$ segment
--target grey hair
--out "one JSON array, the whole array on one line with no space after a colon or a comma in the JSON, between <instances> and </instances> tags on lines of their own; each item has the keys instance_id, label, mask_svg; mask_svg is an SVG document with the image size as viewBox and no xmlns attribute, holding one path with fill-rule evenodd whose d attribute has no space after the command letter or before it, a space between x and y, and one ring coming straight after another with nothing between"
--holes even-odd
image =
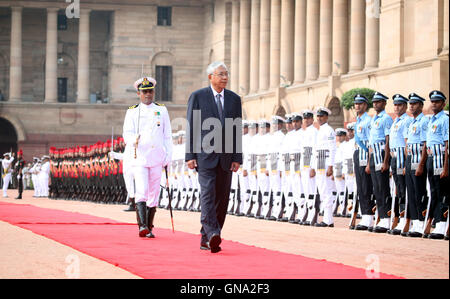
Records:
<instances>
[{"instance_id":1,"label":"grey hair","mask_svg":"<svg viewBox=\"0 0 450 299\"><path fill-rule=\"evenodd\" d=\"M223 67L228 71L228 69L224 62L220 61L214 61L216 62L212 62L207 68L206 71L207 75L209 75L213 74L216 69L222 66Z\"/></svg>"}]
</instances>

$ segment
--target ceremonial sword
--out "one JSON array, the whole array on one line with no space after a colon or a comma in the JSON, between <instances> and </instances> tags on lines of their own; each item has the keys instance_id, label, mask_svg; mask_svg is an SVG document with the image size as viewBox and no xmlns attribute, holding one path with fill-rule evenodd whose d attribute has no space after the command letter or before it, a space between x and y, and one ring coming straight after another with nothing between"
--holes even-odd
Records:
<instances>
[{"instance_id":1,"label":"ceremonial sword","mask_svg":"<svg viewBox=\"0 0 450 299\"><path fill-rule=\"evenodd\" d=\"M169 209L171 218L172 230L174 234L173 212L172 211L171 202L172 198L171 197L171 193L169 191L169 186L168 173L168 169L166 165L164 168L165 169L166 181L166 192L168 193L169 199Z\"/></svg>"}]
</instances>

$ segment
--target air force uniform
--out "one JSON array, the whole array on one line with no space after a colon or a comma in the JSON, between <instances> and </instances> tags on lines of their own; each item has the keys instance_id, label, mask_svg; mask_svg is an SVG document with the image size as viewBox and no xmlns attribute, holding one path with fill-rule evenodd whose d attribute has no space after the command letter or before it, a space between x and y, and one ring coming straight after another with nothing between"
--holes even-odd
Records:
<instances>
[{"instance_id":1,"label":"air force uniform","mask_svg":"<svg viewBox=\"0 0 450 299\"><path fill-rule=\"evenodd\" d=\"M429 208L429 219L434 218L436 226L429 238L443 239L446 232L446 223L443 214L448 208L449 202L449 185L450 183L449 176L442 178L440 177L445 167L448 169L448 164L444 166L445 160L445 155L448 154L449 128L449 116L442 111L431 116L428 124L428 128L426 138L426 143L428 155L427 166L427 172L430 185L431 200ZM446 101L445 95L439 91L432 91L429 95L431 101Z\"/></svg>"},{"instance_id":2,"label":"air force uniform","mask_svg":"<svg viewBox=\"0 0 450 299\"><path fill-rule=\"evenodd\" d=\"M389 168L382 173L381 169L384 162L385 155L390 153L385 153L386 137L390 134L390 130L393 122L392 118L383 110L372 118L370 126L369 144L372 152L370 156L370 168L373 187L376 203L378 215L381 219L379 224L374 228L374 232L386 232L390 227L388 212L390 210L391 202L390 190L386 187L389 186ZM376 92L373 98L373 102L378 101L385 101L389 98L380 93Z\"/></svg>"}]
</instances>

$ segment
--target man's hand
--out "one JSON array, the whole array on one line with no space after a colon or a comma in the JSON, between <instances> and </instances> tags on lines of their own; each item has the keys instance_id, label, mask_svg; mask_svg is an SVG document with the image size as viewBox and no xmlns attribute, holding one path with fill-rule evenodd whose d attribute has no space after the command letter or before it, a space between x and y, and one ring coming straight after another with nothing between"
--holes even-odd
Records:
<instances>
[{"instance_id":1,"label":"man's hand","mask_svg":"<svg viewBox=\"0 0 450 299\"><path fill-rule=\"evenodd\" d=\"M383 163L381 168L381 172L385 172L385 171L389 170L389 164L387 163Z\"/></svg>"},{"instance_id":2,"label":"man's hand","mask_svg":"<svg viewBox=\"0 0 450 299\"><path fill-rule=\"evenodd\" d=\"M370 174L371 173L369 164L368 163L365 169L366 174Z\"/></svg>"},{"instance_id":3,"label":"man's hand","mask_svg":"<svg viewBox=\"0 0 450 299\"><path fill-rule=\"evenodd\" d=\"M314 169L312 167L310 170L310 178L311 178L315 177L316 173Z\"/></svg>"},{"instance_id":4,"label":"man's hand","mask_svg":"<svg viewBox=\"0 0 450 299\"><path fill-rule=\"evenodd\" d=\"M445 178L449 176L449 171L448 166L446 167L444 167L443 171L440 176L441 179Z\"/></svg>"},{"instance_id":5,"label":"man's hand","mask_svg":"<svg viewBox=\"0 0 450 299\"><path fill-rule=\"evenodd\" d=\"M420 164L416 170L415 172L415 176L419 177L420 176L423 174L424 168L422 164Z\"/></svg>"},{"instance_id":6,"label":"man's hand","mask_svg":"<svg viewBox=\"0 0 450 299\"><path fill-rule=\"evenodd\" d=\"M329 166L327 170L326 174L328 177L333 175L333 166Z\"/></svg>"},{"instance_id":7,"label":"man's hand","mask_svg":"<svg viewBox=\"0 0 450 299\"><path fill-rule=\"evenodd\" d=\"M240 163L236 162L232 162L230 170L234 172L237 172L238 171L240 167Z\"/></svg>"},{"instance_id":8,"label":"man's hand","mask_svg":"<svg viewBox=\"0 0 450 299\"><path fill-rule=\"evenodd\" d=\"M244 169L243 172L243 176L246 177L248 176L248 174L247 170Z\"/></svg>"},{"instance_id":9,"label":"man's hand","mask_svg":"<svg viewBox=\"0 0 450 299\"><path fill-rule=\"evenodd\" d=\"M193 160L189 160L187 163L188 168L191 169L195 169L197 166L197 162L194 158Z\"/></svg>"}]
</instances>

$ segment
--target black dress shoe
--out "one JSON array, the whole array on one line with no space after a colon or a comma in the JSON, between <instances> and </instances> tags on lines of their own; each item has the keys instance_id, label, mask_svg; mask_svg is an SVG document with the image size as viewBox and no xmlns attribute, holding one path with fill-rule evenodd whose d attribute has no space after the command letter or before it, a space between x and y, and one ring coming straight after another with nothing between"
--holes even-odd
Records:
<instances>
[{"instance_id":1,"label":"black dress shoe","mask_svg":"<svg viewBox=\"0 0 450 299\"><path fill-rule=\"evenodd\" d=\"M422 237L422 234L418 232L408 232L407 235L409 237L418 238Z\"/></svg>"},{"instance_id":2,"label":"black dress shoe","mask_svg":"<svg viewBox=\"0 0 450 299\"><path fill-rule=\"evenodd\" d=\"M355 226L351 225L349 227L350 230L355 230Z\"/></svg>"},{"instance_id":3,"label":"black dress shoe","mask_svg":"<svg viewBox=\"0 0 450 299\"><path fill-rule=\"evenodd\" d=\"M449 240L449 236L447 235L443 238L447 241Z\"/></svg>"},{"instance_id":4,"label":"black dress shoe","mask_svg":"<svg viewBox=\"0 0 450 299\"><path fill-rule=\"evenodd\" d=\"M373 230L374 233L385 233L389 230L387 228L376 226Z\"/></svg>"},{"instance_id":5,"label":"black dress shoe","mask_svg":"<svg viewBox=\"0 0 450 299\"><path fill-rule=\"evenodd\" d=\"M401 231L397 229L392 229L394 230L388 230L387 233L393 235L400 235L401 233Z\"/></svg>"},{"instance_id":6,"label":"black dress shoe","mask_svg":"<svg viewBox=\"0 0 450 299\"><path fill-rule=\"evenodd\" d=\"M368 227L364 225L358 224L357 226L356 224L355 230L361 230L363 231L368 230Z\"/></svg>"},{"instance_id":7,"label":"black dress shoe","mask_svg":"<svg viewBox=\"0 0 450 299\"><path fill-rule=\"evenodd\" d=\"M374 227L368 227L367 231L369 232L373 232Z\"/></svg>"},{"instance_id":8,"label":"black dress shoe","mask_svg":"<svg viewBox=\"0 0 450 299\"><path fill-rule=\"evenodd\" d=\"M208 244L201 244L200 249L203 250L210 250L210 248ZM216 249L218 250L217 252L221 251L221 247L220 246Z\"/></svg>"},{"instance_id":9,"label":"black dress shoe","mask_svg":"<svg viewBox=\"0 0 450 299\"><path fill-rule=\"evenodd\" d=\"M145 236L148 238L155 238L155 237L151 230L150 230L148 234Z\"/></svg>"},{"instance_id":10,"label":"black dress shoe","mask_svg":"<svg viewBox=\"0 0 450 299\"><path fill-rule=\"evenodd\" d=\"M320 227L334 227L334 224L329 224L329 225L324 222L320 222L322 223L317 223L313 226Z\"/></svg>"},{"instance_id":11,"label":"black dress shoe","mask_svg":"<svg viewBox=\"0 0 450 299\"><path fill-rule=\"evenodd\" d=\"M209 240L209 247L211 251L211 253L216 253L220 251L220 247L219 246L221 242L221 239L219 235L217 234L213 234Z\"/></svg>"},{"instance_id":12,"label":"black dress shoe","mask_svg":"<svg viewBox=\"0 0 450 299\"><path fill-rule=\"evenodd\" d=\"M431 239L444 239L444 235L443 234L431 233L428 238Z\"/></svg>"}]
</instances>

